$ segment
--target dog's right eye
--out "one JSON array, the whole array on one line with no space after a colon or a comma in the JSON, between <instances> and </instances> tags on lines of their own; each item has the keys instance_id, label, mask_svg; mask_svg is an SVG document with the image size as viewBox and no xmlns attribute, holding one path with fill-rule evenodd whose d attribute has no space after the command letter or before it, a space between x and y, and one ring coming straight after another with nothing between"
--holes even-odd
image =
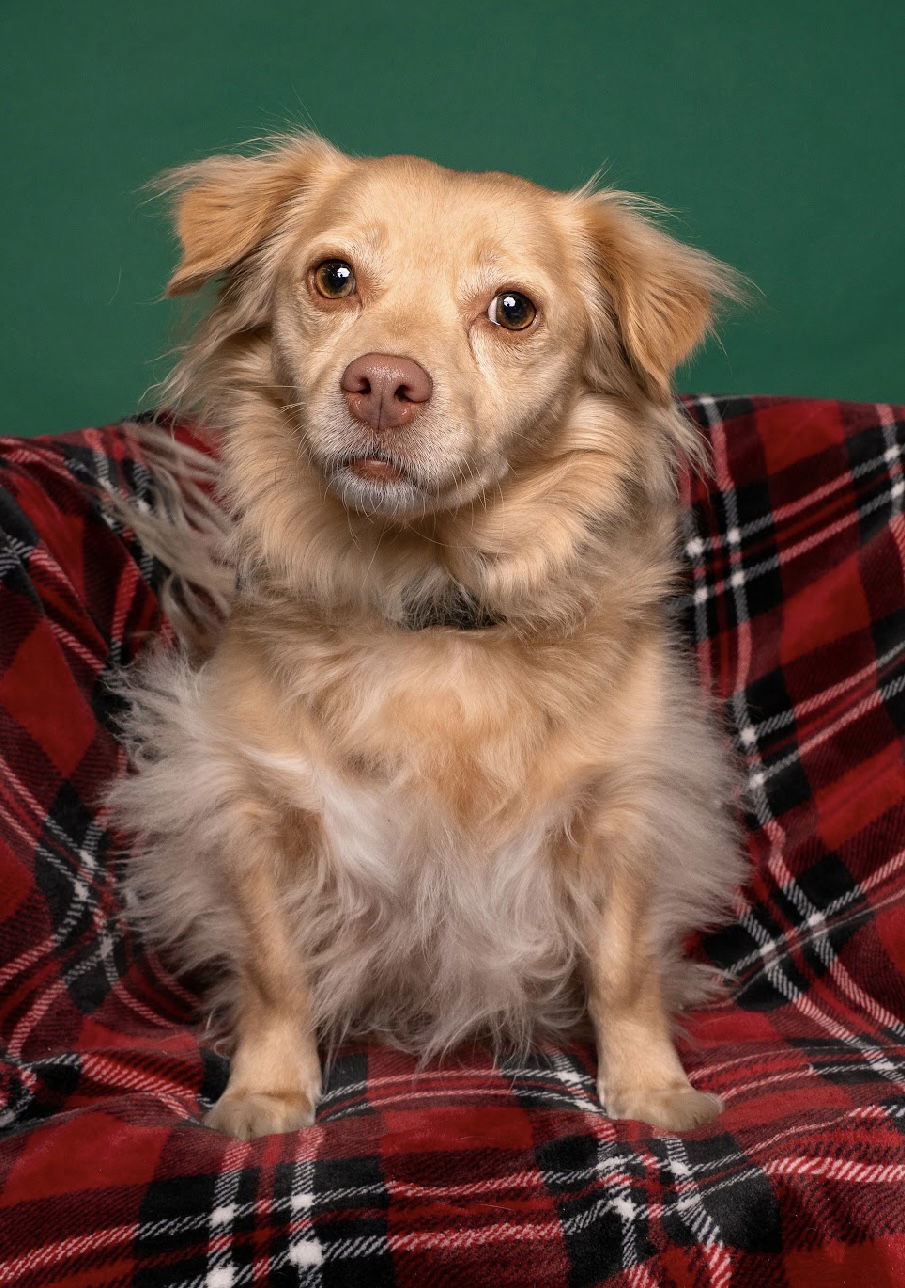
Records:
<instances>
[{"instance_id":1,"label":"dog's right eye","mask_svg":"<svg viewBox=\"0 0 905 1288\"><path fill-rule=\"evenodd\" d=\"M337 259L329 259L320 264L313 272L313 283L318 293L325 298L343 298L352 295L357 287L352 266L345 261Z\"/></svg>"}]
</instances>

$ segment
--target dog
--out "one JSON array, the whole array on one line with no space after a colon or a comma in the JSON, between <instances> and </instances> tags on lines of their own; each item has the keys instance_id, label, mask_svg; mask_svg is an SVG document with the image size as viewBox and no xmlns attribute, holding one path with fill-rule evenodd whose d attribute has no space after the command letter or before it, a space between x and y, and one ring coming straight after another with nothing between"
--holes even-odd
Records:
<instances>
[{"instance_id":1,"label":"dog","mask_svg":"<svg viewBox=\"0 0 905 1288\"><path fill-rule=\"evenodd\" d=\"M149 941L186 972L203 966L212 980L206 1004L230 1038L231 1076L205 1123L240 1139L293 1130L312 1123L321 1087L321 1049L365 1032L432 1059L475 1037L515 1050L589 1026L598 1045L600 1102L606 1113L681 1132L714 1118L720 1100L691 1086L675 1050L673 1016L703 995L709 969L684 957L687 933L725 920L743 873L735 827L733 761L672 629L669 602L677 577L677 471L704 463L701 441L672 399L672 372L709 330L715 304L737 291L731 270L664 233L640 200L612 190L553 191L505 173L457 173L413 156L355 159L309 133L272 139L256 156L215 156L167 174L182 255L167 289L175 297L219 280L217 295L169 381L168 400L217 428L235 593L222 634L203 662L177 649L156 653L131 681L126 733L134 768L111 791L114 819L133 836L127 890Z\"/></svg>"}]
</instances>

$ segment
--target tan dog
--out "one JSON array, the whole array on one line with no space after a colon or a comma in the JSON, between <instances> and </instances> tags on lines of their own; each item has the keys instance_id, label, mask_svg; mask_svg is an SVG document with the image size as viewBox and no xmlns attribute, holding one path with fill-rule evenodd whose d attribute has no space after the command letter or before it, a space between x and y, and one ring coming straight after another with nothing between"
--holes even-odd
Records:
<instances>
[{"instance_id":1,"label":"tan dog","mask_svg":"<svg viewBox=\"0 0 905 1288\"><path fill-rule=\"evenodd\" d=\"M202 667L172 653L152 662L135 684L132 734L137 771L113 792L118 819L138 835L130 882L149 934L186 969L203 964L219 972L210 1000L234 1042L230 1083L206 1122L238 1137L285 1131L311 1123L321 1084L317 1044L368 1031L429 1058L474 1035L517 1046L571 1029L587 1012L598 1041L600 1098L608 1113L682 1130L712 1118L720 1101L689 1086L671 1038L671 1012L699 995L702 969L682 960L683 936L725 915L741 869L728 810L733 777L687 663L676 653L663 605L675 577L676 466L701 454L696 434L671 401L671 372L708 329L714 296L733 293L729 270L658 231L626 196L612 192L555 193L509 175L455 173L414 157L354 160L308 134L279 141L257 158L215 157L173 173L183 257L168 288L179 295L222 275L220 294L171 381L170 396L219 427L239 589L223 640Z\"/></svg>"}]
</instances>

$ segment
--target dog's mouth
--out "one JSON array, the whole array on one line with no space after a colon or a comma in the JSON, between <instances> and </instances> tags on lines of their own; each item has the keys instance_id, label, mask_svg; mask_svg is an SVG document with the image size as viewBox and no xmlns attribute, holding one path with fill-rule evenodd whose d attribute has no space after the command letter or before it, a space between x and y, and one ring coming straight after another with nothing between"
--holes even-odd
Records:
<instances>
[{"instance_id":1,"label":"dog's mouth","mask_svg":"<svg viewBox=\"0 0 905 1288\"><path fill-rule=\"evenodd\" d=\"M403 482L412 482L410 476L395 462L381 455L370 455L356 457L344 462L344 467L359 478L366 481L381 484L391 484Z\"/></svg>"},{"instance_id":2,"label":"dog's mouth","mask_svg":"<svg viewBox=\"0 0 905 1288\"><path fill-rule=\"evenodd\" d=\"M399 517L424 511L429 503L427 490L414 474L395 457L379 449L373 449L339 457L325 463L325 473L330 490L348 507L370 514L383 514Z\"/></svg>"}]
</instances>

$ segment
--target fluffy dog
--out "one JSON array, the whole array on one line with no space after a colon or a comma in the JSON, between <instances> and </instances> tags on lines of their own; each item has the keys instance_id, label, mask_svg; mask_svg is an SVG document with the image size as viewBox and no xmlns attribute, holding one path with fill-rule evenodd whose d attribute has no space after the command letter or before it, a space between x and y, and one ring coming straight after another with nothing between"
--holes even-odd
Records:
<instances>
[{"instance_id":1,"label":"fluffy dog","mask_svg":"<svg viewBox=\"0 0 905 1288\"><path fill-rule=\"evenodd\" d=\"M129 730L135 769L112 793L116 818L136 836L128 880L147 935L184 969L207 966L216 978L208 1000L233 1043L229 1085L205 1121L234 1136L251 1137L310 1125L321 1088L318 1046L366 1031L430 1058L475 1035L518 1048L589 1019L598 1043L600 1099L607 1113L682 1131L714 1117L720 1101L691 1087L674 1049L671 1015L699 995L704 969L682 958L683 938L726 915L741 869L731 820L732 770L686 662L672 638L665 603L676 574L676 469L702 458L698 438L671 399L671 372L707 331L715 298L734 293L730 270L659 231L635 200L614 191L553 192L511 175L456 173L413 157L354 160L311 134L276 140L256 157L214 157L171 173L182 258L168 287L173 296L222 278L217 297L170 382L169 398L218 427L236 592L224 633L203 665L174 652L154 658L133 683Z\"/></svg>"}]
</instances>

